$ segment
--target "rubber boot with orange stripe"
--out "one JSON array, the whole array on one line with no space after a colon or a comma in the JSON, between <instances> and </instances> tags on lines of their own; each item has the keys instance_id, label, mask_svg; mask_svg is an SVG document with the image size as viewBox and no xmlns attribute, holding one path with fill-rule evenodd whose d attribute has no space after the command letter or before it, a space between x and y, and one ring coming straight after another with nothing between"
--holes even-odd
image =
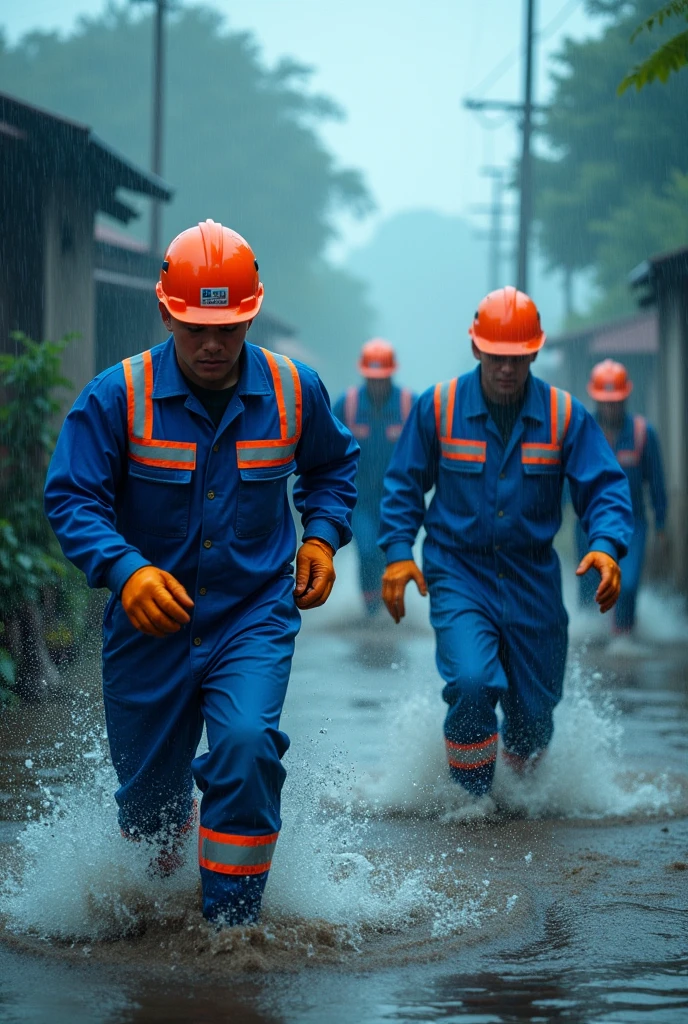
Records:
<instances>
[{"instance_id":1,"label":"rubber boot with orange stripe","mask_svg":"<svg viewBox=\"0 0 688 1024\"><path fill-rule=\"evenodd\" d=\"M210 921L221 927L254 924L258 918L264 889L266 884L278 834L251 836L219 832L201 826L199 833L199 862L203 893L203 915Z\"/></svg>"},{"instance_id":2,"label":"rubber boot with orange stripe","mask_svg":"<svg viewBox=\"0 0 688 1024\"><path fill-rule=\"evenodd\" d=\"M445 738L445 743L450 774L453 780L463 786L468 792L477 797L486 795L491 788L494 775L498 744L498 733L494 734L484 740L472 743L461 743Z\"/></svg>"}]
</instances>

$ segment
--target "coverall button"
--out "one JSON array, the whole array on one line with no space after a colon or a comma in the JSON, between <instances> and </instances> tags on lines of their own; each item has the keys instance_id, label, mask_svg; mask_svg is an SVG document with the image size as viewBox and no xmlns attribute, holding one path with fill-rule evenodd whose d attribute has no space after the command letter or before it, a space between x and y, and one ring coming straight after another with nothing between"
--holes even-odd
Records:
<instances>
[{"instance_id":1,"label":"coverall button","mask_svg":"<svg viewBox=\"0 0 688 1024\"><path fill-rule=\"evenodd\" d=\"M217 453L219 450L219 444L215 444L213 447L213 452Z\"/></svg>"},{"instance_id":2,"label":"coverall button","mask_svg":"<svg viewBox=\"0 0 688 1024\"><path fill-rule=\"evenodd\" d=\"M200 646L202 642L202 641L200 637L195 637L197 638L194 638L193 642L195 646Z\"/></svg>"},{"instance_id":3,"label":"coverall button","mask_svg":"<svg viewBox=\"0 0 688 1024\"><path fill-rule=\"evenodd\" d=\"M506 473L500 473L500 475L499 479L502 480L506 479Z\"/></svg>"},{"instance_id":4,"label":"coverall button","mask_svg":"<svg viewBox=\"0 0 688 1024\"><path fill-rule=\"evenodd\" d=\"M212 501L215 497L215 492L211 490L210 489L207 493L207 498Z\"/></svg>"},{"instance_id":5,"label":"coverall button","mask_svg":"<svg viewBox=\"0 0 688 1024\"><path fill-rule=\"evenodd\" d=\"M503 579L504 577L504 573L499 572L498 577L499 579Z\"/></svg>"},{"instance_id":6,"label":"coverall button","mask_svg":"<svg viewBox=\"0 0 688 1024\"><path fill-rule=\"evenodd\" d=\"M208 539L203 542L203 544L204 548L208 549L212 547L212 541Z\"/></svg>"},{"instance_id":7,"label":"coverall button","mask_svg":"<svg viewBox=\"0 0 688 1024\"><path fill-rule=\"evenodd\" d=\"M207 589L206 587L203 587L199 588L199 593L201 596L205 596L207 593Z\"/></svg>"},{"instance_id":8,"label":"coverall button","mask_svg":"<svg viewBox=\"0 0 688 1024\"><path fill-rule=\"evenodd\" d=\"M501 510L497 513L500 518L504 516L504 512L505 511Z\"/></svg>"},{"instance_id":9,"label":"coverall button","mask_svg":"<svg viewBox=\"0 0 688 1024\"><path fill-rule=\"evenodd\" d=\"M499 551L501 550L501 545L497 544L496 546L495 544L494 550L498 552Z\"/></svg>"}]
</instances>

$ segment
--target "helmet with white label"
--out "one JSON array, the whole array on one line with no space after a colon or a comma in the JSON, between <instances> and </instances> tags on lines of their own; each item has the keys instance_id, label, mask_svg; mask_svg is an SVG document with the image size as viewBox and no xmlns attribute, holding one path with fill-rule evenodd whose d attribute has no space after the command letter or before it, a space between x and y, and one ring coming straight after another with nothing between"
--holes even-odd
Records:
<instances>
[{"instance_id":1,"label":"helmet with white label","mask_svg":"<svg viewBox=\"0 0 688 1024\"><path fill-rule=\"evenodd\" d=\"M167 247L156 289L157 296L174 318L187 323L202 324L218 324L239 323L253 319L259 311L263 300L264 290L259 278L258 265L251 247L240 234L209 219L180 233Z\"/></svg>"}]
</instances>

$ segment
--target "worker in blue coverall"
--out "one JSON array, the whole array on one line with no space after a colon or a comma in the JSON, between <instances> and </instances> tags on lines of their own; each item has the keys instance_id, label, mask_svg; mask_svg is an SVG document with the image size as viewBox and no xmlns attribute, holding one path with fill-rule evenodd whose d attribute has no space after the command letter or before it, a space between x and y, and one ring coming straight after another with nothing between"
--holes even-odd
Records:
<instances>
[{"instance_id":1,"label":"worker in blue coverall","mask_svg":"<svg viewBox=\"0 0 688 1024\"><path fill-rule=\"evenodd\" d=\"M608 358L594 367L586 389L596 404L596 418L629 482L634 518L634 528L627 555L621 561L622 583L620 596L614 610L614 633L631 634L635 626L637 595L644 561L647 532L647 522L645 506L646 486L649 491L654 514L655 533L660 551L665 545L665 527L667 503L663 466L659 441L655 428L640 415L630 416L625 405L633 387L625 366ZM580 580L580 603L585 606L592 603L595 595L586 577ZM587 541L581 522L576 520L576 540L579 551L584 551Z\"/></svg>"},{"instance_id":2,"label":"worker in blue coverall","mask_svg":"<svg viewBox=\"0 0 688 1024\"><path fill-rule=\"evenodd\" d=\"M385 559L378 545L380 505L383 493L384 475L396 444L415 398L411 391L394 385L392 378L397 369L396 355L393 346L385 340L376 338L364 343L357 368L366 381L363 387L351 387L334 405L334 413L348 428L359 443L361 451L356 483L358 497L353 517L353 534L359 557L359 580L367 614L373 616L382 604L381 581L385 566Z\"/></svg>"},{"instance_id":3,"label":"worker in blue coverall","mask_svg":"<svg viewBox=\"0 0 688 1024\"><path fill-rule=\"evenodd\" d=\"M562 600L560 566L552 542L561 522L562 484L568 478L574 506L590 538L589 550L577 569L579 576L595 568L601 575L596 597L603 613L614 607L620 588L619 560L625 555L633 526L628 483L597 424L580 403L532 375L529 369L545 339L536 307L528 296L510 287L491 292L480 304L470 330L477 370L425 391L413 408L387 471L382 505L380 542L389 561L383 579L383 600L396 623L404 616L405 585L413 579L424 596L429 590L438 669L444 681L443 698L449 706L444 729L450 776L477 797L487 793L492 785L498 746L496 707L500 703L504 716L502 739L505 760L519 773L530 768L551 741L554 709L561 697L567 649L567 617ZM412 547L421 524L426 528L422 572L413 561ZM436 491L426 511L423 496L434 487Z\"/></svg>"},{"instance_id":4,"label":"worker in blue coverall","mask_svg":"<svg viewBox=\"0 0 688 1024\"><path fill-rule=\"evenodd\" d=\"M85 572L90 586L110 588L103 629L103 682L108 739L119 782L116 798L123 835L151 845L151 869L165 875L180 865L181 836L195 827L193 780L201 791L199 849L204 916L222 926L255 922L280 827L280 794L286 773L281 763L290 741L279 726L301 610L324 604L334 584L333 555L349 538L358 447L349 432L332 416L326 391L313 369L245 342L247 330L260 309L263 293L254 254L242 236L210 220L177 235L166 251L157 291L168 340L101 373L84 389L65 420L49 470L45 492L46 512L67 557ZM296 536L286 491L290 474L298 475L293 497L305 529L293 576ZM205 722L209 751L196 755Z\"/></svg>"}]
</instances>

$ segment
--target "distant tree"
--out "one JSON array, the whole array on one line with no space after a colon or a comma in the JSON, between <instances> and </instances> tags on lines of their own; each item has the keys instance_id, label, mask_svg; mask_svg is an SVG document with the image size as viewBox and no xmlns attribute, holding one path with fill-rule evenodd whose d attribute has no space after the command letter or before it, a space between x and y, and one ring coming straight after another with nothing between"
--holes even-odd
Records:
<instances>
[{"instance_id":1,"label":"distant tree","mask_svg":"<svg viewBox=\"0 0 688 1024\"><path fill-rule=\"evenodd\" d=\"M335 234L334 215L339 210L362 216L373 207L370 195L358 171L339 168L317 132L323 123L344 116L335 102L308 89L312 70L288 58L269 68L262 60L259 45L251 33L227 31L222 16L210 8L185 7L168 15L164 175L175 188L174 200L164 212L164 233L168 238L189 225L211 216L244 233L256 250L266 287L266 309L296 325L304 341L326 355L335 333L339 345L356 347L371 325L364 285L327 264L323 253ZM50 32L32 32L13 46L0 45L0 89L92 126L102 138L142 166L148 166L150 147L151 51L152 18L127 3L110 3L100 15L81 19L73 33L65 38ZM328 318L326 304L340 286L348 305L344 322L337 312ZM316 288L326 279L326 290L319 296Z\"/></svg>"},{"instance_id":2,"label":"distant tree","mask_svg":"<svg viewBox=\"0 0 688 1024\"><path fill-rule=\"evenodd\" d=\"M552 102L544 118L541 133L550 153L536 164L536 215L539 222L541 244L551 267L572 271L593 269L602 293L594 313L626 312L633 307L625 276L637 262L651 253L680 244L677 234L684 224L683 195L677 188L675 175L688 173L688 76L673 77L663 90L630 91L618 98L617 86L628 67L628 40L641 17L650 17L657 0L588 0L589 12L608 21L600 36L580 41L566 39L555 59ZM650 43L645 39L638 43L649 53ZM662 217L653 220L661 208Z\"/></svg>"},{"instance_id":3,"label":"distant tree","mask_svg":"<svg viewBox=\"0 0 688 1024\"><path fill-rule=\"evenodd\" d=\"M688 63L688 29L675 34L661 44L644 60L634 67L621 82L618 89L620 95L633 84L639 90L657 79L665 83L671 74L677 72ZM673 0L657 10L638 26L631 37L631 44L644 32L652 32L655 27L660 27L671 18L680 18L688 23L688 0Z\"/></svg>"}]
</instances>

